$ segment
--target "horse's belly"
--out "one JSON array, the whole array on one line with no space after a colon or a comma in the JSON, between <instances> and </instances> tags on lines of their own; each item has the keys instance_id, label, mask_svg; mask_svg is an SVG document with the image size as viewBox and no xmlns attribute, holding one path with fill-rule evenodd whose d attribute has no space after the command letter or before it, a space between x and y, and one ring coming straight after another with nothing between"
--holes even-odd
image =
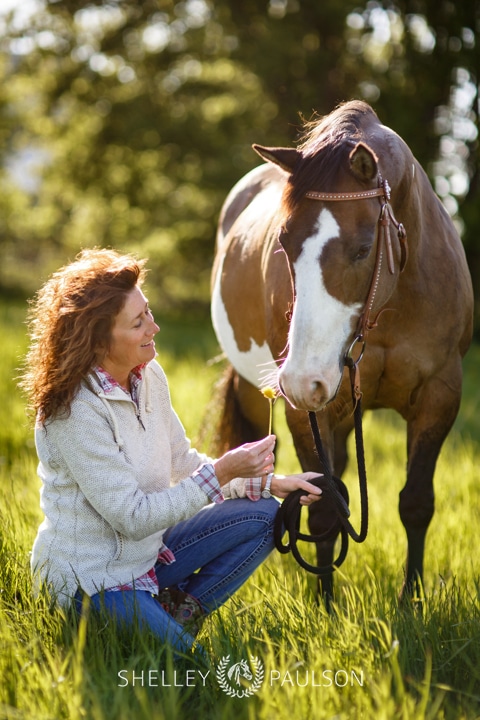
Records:
<instances>
[{"instance_id":1,"label":"horse's belly","mask_svg":"<svg viewBox=\"0 0 480 720\"><path fill-rule=\"evenodd\" d=\"M268 381L268 377L272 372L275 365L273 357L267 344L265 343L261 346L257 345L253 339L251 348L248 352L243 352L237 349L235 342L231 343L228 338L224 339L218 338L228 358L238 374L247 380L253 385L260 388L272 383Z\"/></svg>"}]
</instances>

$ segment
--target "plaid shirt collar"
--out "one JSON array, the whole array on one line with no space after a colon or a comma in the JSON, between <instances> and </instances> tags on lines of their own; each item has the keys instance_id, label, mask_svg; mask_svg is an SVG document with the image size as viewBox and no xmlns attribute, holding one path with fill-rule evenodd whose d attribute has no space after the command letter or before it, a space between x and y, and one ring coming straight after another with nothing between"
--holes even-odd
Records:
<instances>
[{"instance_id":1,"label":"plaid shirt collar","mask_svg":"<svg viewBox=\"0 0 480 720\"><path fill-rule=\"evenodd\" d=\"M121 388L126 394L130 396L138 407L138 399L139 387L143 377L142 372L146 364L144 363L132 369L129 376L130 386L130 392L114 379L105 369L100 366L93 367L98 378L103 391L107 394L111 393L116 388Z\"/></svg>"}]
</instances>

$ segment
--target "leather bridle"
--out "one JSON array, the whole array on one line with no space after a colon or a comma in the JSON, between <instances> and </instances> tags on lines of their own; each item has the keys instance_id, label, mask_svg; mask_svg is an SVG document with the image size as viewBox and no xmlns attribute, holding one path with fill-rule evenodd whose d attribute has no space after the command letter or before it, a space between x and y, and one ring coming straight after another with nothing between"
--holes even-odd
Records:
<instances>
[{"instance_id":1,"label":"leather bridle","mask_svg":"<svg viewBox=\"0 0 480 720\"><path fill-rule=\"evenodd\" d=\"M380 177L378 188L363 191L338 193L310 191L304 196L309 199L330 202L342 202L378 198L380 205L380 211L377 223L377 240L375 264L367 297L352 340L344 356L345 365L350 368L354 363L356 377L352 379L352 389L357 402L360 396L360 385L358 369L358 365L363 356L368 332L377 326L378 318L382 311L382 307L374 310L375 301L383 265L384 255L386 255L388 271L391 276L395 275L395 263L390 230L390 222L396 227L400 250L400 258L399 273L403 271L408 258L407 234L404 225L396 220L390 204L391 190L388 180ZM361 344L360 353L354 362L353 353L356 344Z\"/></svg>"},{"instance_id":2,"label":"leather bridle","mask_svg":"<svg viewBox=\"0 0 480 720\"><path fill-rule=\"evenodd\" d=\"M356 335L356 341L365 341L368 333L377 323L379 312L372 318L373 308L381 274L384 252L386 255L389 275L395 275L395 265L390 228L390 222L395 226L400 247L400 272L402 272L408 259L408 249L406 232L402 223L397 221L390 204L391 191L388 180L379 179L379 187L369 190L354 192L335 193L311 191L307 192L305 197L315 200L331 202L341 202L368 199L378 197L380 204L380 211L377 223L377 244L375 265L372 279L362 315L360 317Z\"/></svg>"}]
</instances>

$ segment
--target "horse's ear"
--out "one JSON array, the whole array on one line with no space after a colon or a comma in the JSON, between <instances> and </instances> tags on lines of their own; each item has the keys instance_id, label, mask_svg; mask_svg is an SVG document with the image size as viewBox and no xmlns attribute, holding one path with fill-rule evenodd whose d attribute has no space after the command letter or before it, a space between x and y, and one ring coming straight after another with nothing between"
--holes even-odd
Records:
<instances>
[{"instance_id":1,"label":"horse's ear","mask_svg":"<svg viewBox=\"0 0 480 720\"><path fill-rule=\"evenodd\" d=\"M378 175L378 160L372 149L360 141L351 152L349 157L351 169L354 175L361 180L372 180Z\"/></svg>"},{"instance_id":2,"label":"horse's ear","mask_svg":"<svg viewBox=\"0 0 480 720\"><path fill-rule=\"evenodd\" d=\"M253 144L252 147L264 160L275 164L288 173L292 173L297 161L301 155L298 151L292 148L270 147L265 147L257 144Z\"/></svg>"}]
</instances>

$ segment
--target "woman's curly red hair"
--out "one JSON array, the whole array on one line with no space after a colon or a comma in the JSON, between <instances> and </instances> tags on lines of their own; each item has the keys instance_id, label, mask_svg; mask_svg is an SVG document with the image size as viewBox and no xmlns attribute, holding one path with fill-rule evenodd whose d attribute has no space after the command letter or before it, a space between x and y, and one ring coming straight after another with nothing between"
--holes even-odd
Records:
<instances>
[{"instance_id":1,"label":"woman's curly red hair","mask_svg":"<svg viewBox=\"0 0 480 720\"><path fill-rule=\"evenodd\" d=\"M128 254L123 254L107 249L88 249L81 252L74 261L55 272L38 292L31 306L28 318L31 342L26 358L24 375L20 384L29 397L31 409L36 413L40 422L63 413L68 415L72 401L81 381L96 364L109 346L114 319L123 308L128 293L143 282L145 275L145 261Z\"/></svg>"}]
</instances>

